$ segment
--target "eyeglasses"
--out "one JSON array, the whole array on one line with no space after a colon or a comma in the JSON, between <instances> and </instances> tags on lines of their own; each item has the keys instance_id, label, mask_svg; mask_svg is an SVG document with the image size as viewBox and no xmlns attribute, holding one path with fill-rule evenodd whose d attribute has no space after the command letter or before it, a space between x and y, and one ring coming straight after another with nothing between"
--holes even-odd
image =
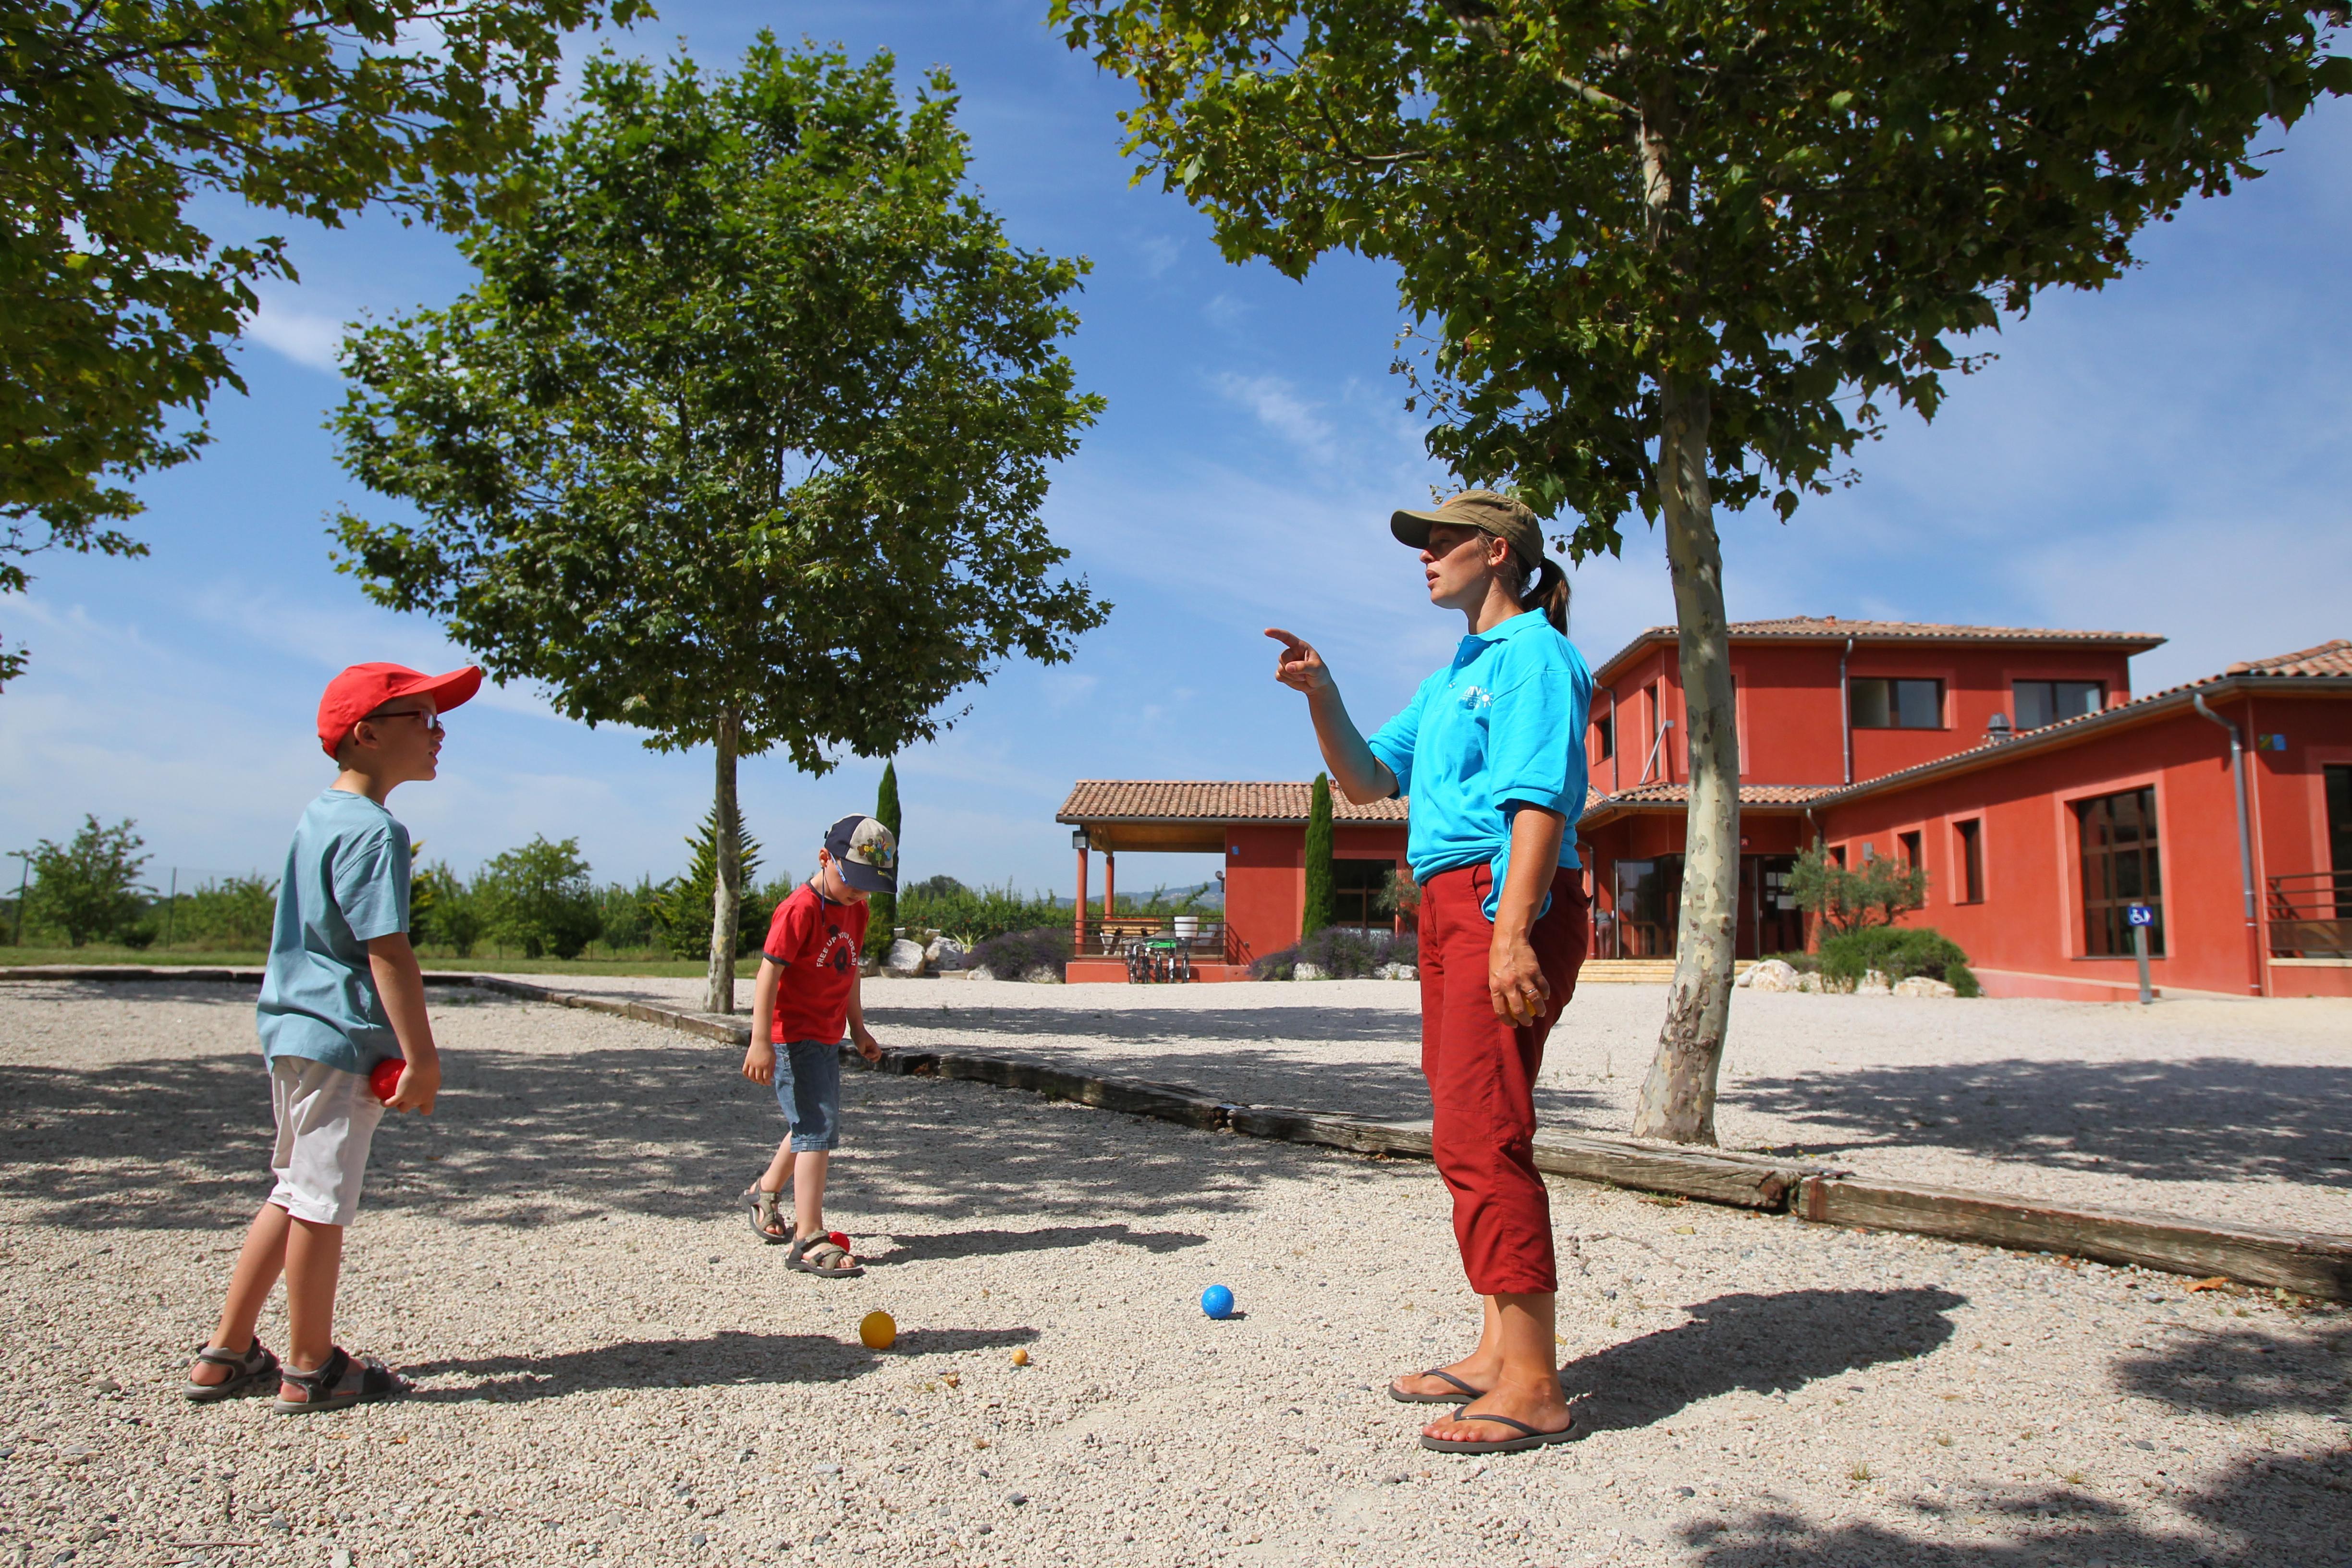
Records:
<instances>
[{"instance_id":1,"label":"eyeglasses","mask_svg":"<svg viewBox=\"0 0 2352 1568\"><path fill-rule=\"evenodd\" d=\"M432 733L446 733L433 708L416 710L388 710L366 715L359 721L373 723L401 717L416 717L422 721L423 728Z\"/></svg>"}]
</instances>

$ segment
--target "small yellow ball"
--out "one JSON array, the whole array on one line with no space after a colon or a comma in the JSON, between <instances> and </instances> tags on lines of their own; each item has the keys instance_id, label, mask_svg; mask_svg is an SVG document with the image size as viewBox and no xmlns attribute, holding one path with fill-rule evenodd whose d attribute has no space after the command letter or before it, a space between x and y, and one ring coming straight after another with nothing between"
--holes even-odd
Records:
<instances>
[{"instance_id":1,"label":"small yellow ball","mask_svg":"<svg viewBox=\"0 0 2352 1568\"><path fill-rule=\"evenodd\" d=\"M1031 1359L1028 1352L1024 1349L1015 1349L1012 1353L1011 1358L1012 1363L1016 1366L1025 1366L1030 1364Z\"/></svg>"},{"instance_id":2,"label":"small yellow ball","mask_svg":"<svg viewBox=\"0 0 2352 1568\"><path fill-rule=\"evenodd\" d=\"M869 1349L879 1351L889 1349L896 1341L896 1323L887 1312L877 1310L868 1313L860 1321L858 1332L861 1342Z\"/></svg>"}]
</instances>

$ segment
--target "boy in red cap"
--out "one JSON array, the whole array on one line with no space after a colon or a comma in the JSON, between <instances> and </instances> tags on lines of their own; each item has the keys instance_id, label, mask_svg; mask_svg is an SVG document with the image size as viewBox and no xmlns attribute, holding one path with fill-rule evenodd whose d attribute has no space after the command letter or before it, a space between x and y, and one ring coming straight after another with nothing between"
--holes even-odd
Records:
<instances>
[{"instance_id":1,"label":"boy in red cap","mask_svg":"<svg viewBox=\"0 0 2352 1568\"><path fill-rule=\"evenodd\" d=\"M371 1140L385 1107L370 1087L370 1072L380 1061L404 1060L390 1108L429 1115L441 1080L419 967L409 941L411 858L408 833L383 804L400 783L434 779L444 732L438 716L475 695L483 676L472 666L436 677L386 663L347 668L330 683L319 709L318 738L341 772L299 822L282 879L257 1016L277 1128L271 1167L276 1183L247 1232L215 1331L187 1374L185 1396L205 1403L277 1383L276 1410L288 1414L329 1410L394 1395L405 1384L374 1357L353 1358L333 1342L332 1316L345 1229L355 1215ZM255 1335L258 1314L282 1272L287 1285L289 1352L282 1365Z\"/></svg>"}]
</instances>

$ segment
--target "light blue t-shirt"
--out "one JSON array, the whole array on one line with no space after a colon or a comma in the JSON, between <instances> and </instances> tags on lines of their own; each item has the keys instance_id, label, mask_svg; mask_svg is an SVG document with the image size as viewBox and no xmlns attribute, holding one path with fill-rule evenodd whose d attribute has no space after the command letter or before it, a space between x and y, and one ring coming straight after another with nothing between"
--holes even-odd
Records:
<instances>
[{"instance_id":1,"label":"light blue t-shirt","mask_svg":"<svg viewBox=\"0 0 2352 1568\"><path fill-rule=\"evenodd\" d=\"M1588 773L1584 743L1593 679L1580 653L1538 611L1529 611L1461 640L1452 664L1425 679L1410 703L1369 740L1370 748L1397 778L1400 794L1411 796L1407 857L1416 881L1466 865L1490 863L1494 876L1484 913L1493 920L1508 871L1511 816L1522 802L1561 814L1570 829L1561 839L1559 865L1579 866L1572 828L1584 807Z\"/></svg>"},{"instance_id":2,"label":"light blue t-shirt","mask_svg":"<svg viewBox=\"0 0 2352 1568\"><path fill-rule=\"evenodd\" d=\"M310 804L297 826L278 892L271 946L258 1006L258 1027L266 1058L299 1057L360 1074L401 1051L371 974L366 942L408 930L410 910L411 850L408 832L383 806L362 795L331 788Z\"/></svg>"}]
</instances>

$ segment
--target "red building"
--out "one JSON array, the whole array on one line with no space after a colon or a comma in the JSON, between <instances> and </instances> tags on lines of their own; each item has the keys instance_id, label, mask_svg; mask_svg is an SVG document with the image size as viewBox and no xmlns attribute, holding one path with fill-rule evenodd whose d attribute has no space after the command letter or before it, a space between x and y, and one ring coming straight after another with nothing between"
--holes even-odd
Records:
<instances>
[{"instance_id":1,"label":"red building","mask_svg":"<svg viewBox=\"0 0 2352 1568\"><path fill-rule=\"evenodd\" d=\"M2136 994L2137 976L2124 910L2137 901L2155 911L2153 978L2163 990L2245 995L2352 995L2352 640L2237 666L2208 679L2134 699L2127 662L2163 640L2148 635L1822 619L1735 623L1730 648L1742 772L1738 957L1803 949L1814 938L1783 889L1798 852L1817 837L1849 864L1885 855L1927 869L1928 903L1906 922L1936 926L1962 945L1990 994L2111 1000ZM1689 768L1675 632L1647 630L1599 668L1588 745L1592 791L1576 833L1592 891L1597 956L1670 959L1678 915ZM1302 891L1306 784L1086 784L1061 814L1102 843L1161 848L1121 835L1148 828L1191 834L1181 847L1224 851L1232 943L1263 954L1295 941ZM1391 802L1338 809L1338 855L1351 879L1403 859L1402 809Z\"/></svg>"}]
</instances>

